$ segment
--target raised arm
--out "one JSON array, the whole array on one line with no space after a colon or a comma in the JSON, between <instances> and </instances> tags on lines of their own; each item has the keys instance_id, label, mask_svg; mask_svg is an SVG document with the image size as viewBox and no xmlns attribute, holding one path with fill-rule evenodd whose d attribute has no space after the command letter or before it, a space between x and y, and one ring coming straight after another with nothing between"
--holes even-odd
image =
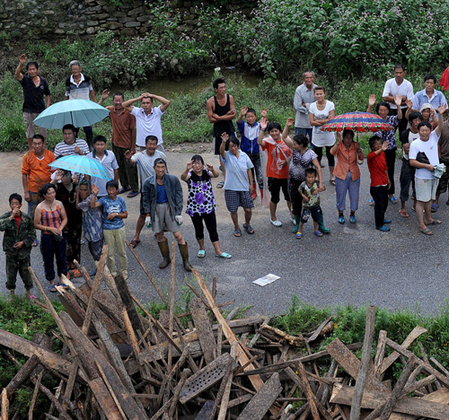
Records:
<instances>
[{"instance_id":1,"label":"raised arm","mask_svg":"<svg viewBox=\"0 0 449 420\"><path fill-rule=\"evenodd\" d=\"M294 118L288 118L282 134L282 138L289 148L293 149L293 140L290 138L289 133L289 128L293 125L295 121Z\"/></svg>"},{"instance_id":2,"label":"raised arm","mask_svg":"<svg viewBox=\"0 0 449 420\"><path fill-rule=\"evenodd\" d=\"M258 144L264 147L265 146L265 142L264 137L265 131L268 125L268 121L266 117L262 117L260 121L259 122L260 126L260 130L259 135L257 141Z\"/></svg>"},{"instance_id":3,"label":"raised arm","mask_svg":"<svg viewBox=\"0 0 449 420\"><path fill-rule=\"evenodd\" d=\"M23 77L22 71L23 67L25 64L27 59L25 54L22 54L19 59L19 64L15 72L15 77L18 81L22 81Z\"/></svg>"},{"instance_id":4,"label":"raised arm","mask_svg":"<svg viewBox=\"0 0 449 420\"><path fill-rule=\"evenodd\" d=\"M138 97L125 101L122 103L122 107L123 107L129 111L133 110L132 109L132 105L136 102L140 100L142 100L143 97L147 95L144 93Z\"/></svg>"},{"instance_id":5,"label":"raised arm","mask_svg":"<svg viewBox=\"0 0 449 420\"><path fill-rule=\"evenodd\" d=\"M109 96L109 91L110 90L106 89L104 90L103 91L101 97L98 103L100 105L102 105L105 99L106 100Z\"/></svg>"},{"instance_id":6,"label":"raised arm","mask_svg":"<svg viewBox=\"0 0 449 420\"><path fill-rule=\"evenodd\" d=\"M162 104L161 109L162 112L165 112L168 107L169 107L170 103L170 101L164 97L153 94L149 94L145 95L144 93L144 96L149 96L154 99L158 100Z\"/></svg>"},{"instance_id":7,"label":"raised arm","mask_svg":"<svg viewBox=\"0 0 449 420\"><path fill-rule=\"evenodd\" d=\"M375 105L376 101L376 96L373 94L369 96L369 104L367 110L368 113L372 113L372 107Z\"/></svg>"},{"instance_id":8,"label":"raised arm","mask_svg":"<svg viewBox=\"0 0 449 420\"><path fill-rule=\"evenodd\" d=\"M442 119L441 124L437 124L439 125L435 128L435 132L438 137L440 137L443 126L443 115L444 113L447 109L447 104L444 103L438 107L437 110Z\"/></svg>"},{"instance_id":9,"label":"raised arm","mask_svg":"<svg viewBox=\"0 0 449 420\"><path fill-rule=\"evenodd\" d=\"M187 163L186 168L182 173L180 176L181 180L187 182L190 177L189 171L193 168L193 161L192 163L191 161Z\"/></svg>"},{"instance_id":10,"label":"raised arm","mask_svg":"<svg viewBox=\"0 0 449 420\"><path fill-rule=\"evenodd\" d=\"M226 158L226 150L225 152L226 141L228 140L229 136L227 133L223 133L221 136L221 143L219 151L220 151L220 154L224 161Z\"/></svg>"},{"instance_id":11,"label":"raised arm","mask_svg":"<svg viewBox=\"0 0 449 420\"><path fill-rule=\"evenodd\" d=\"M394 101L397 107L397 112L398 120L401 120L403 117L403 115L401 107L402 100L402 96L398 94L395 98L395 101Z\"/></svg>"}]
</instances>

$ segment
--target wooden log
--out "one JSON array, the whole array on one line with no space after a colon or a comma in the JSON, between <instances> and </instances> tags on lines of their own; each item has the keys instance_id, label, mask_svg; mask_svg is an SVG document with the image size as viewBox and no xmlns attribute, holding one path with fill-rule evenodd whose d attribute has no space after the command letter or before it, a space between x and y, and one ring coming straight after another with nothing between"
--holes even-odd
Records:
<instances>
[{"instance_id":1,"label":"wooden log","mask_svg":"<svg viewBox=\"0 0 449 420\"><path fill-rule=\"evenodd\" d=\"M94 282L86 312L84 321L81 329L84 334L88 334L87 333L89 329L92 316L94 309L94 297L101 285L103 277L104 266L105 266L107 260L109 245L105 244L103 247Z\"/></svg>"},{"instance_id":2,"label":"wooden log","mask_svg":"<svg viewBox=\"0 0 449 420\"><path fill-rule=\"evenodd\" d=\"M286 369L286 373L301 389L305 395L309 404L312 416L314 420L320 420L320 417L315 397L313 393L309 383L303 366L301 362L297 362L298 376L290 367Z\"/></svg>"},{"instance_id":3,"label":"wooden log","mask_svg":"<svg viewBox=\"0 0 449 420\"><path fill-rule=\"evenodd\" d=\"M1 395L1 420L8 420L8 415L9 401L7 395L6 389L4 388Z\"/></svg>"},{"instance_id":4,"label":"wooden log","mask_svg":"<svg viewBox=\"0 0 449 420\"><path fill-rule=\"evenodd\" d=\"M232 383L232 375L227 377L227 380L223 391L223 395L221 399L221 403L219 412L217 420L225 420L228 407L230 394ZM236 357L237 350L238 346L238 342L236 341L232 344L230 354L233 359L237 358Z\"/></svg>"},{"instance_id":5,"label":"wooden log","mask_svg":"<svg viewBox=\"0 0 449 420\"><path fill-rule=\"evenodd\" d=\"M385 340L387 336L387 332L383 330L379 331L379 335L374 363L374 374L376 378L381 379L381 369L384 358L385 348Z\"/></svg>"},{"instance_id":6,"label":"wooden log","mask_svg":"<svg viewBox=\"0 0 449 420\"><path fill-rule=\"evenodd\" d=\"M206 311L205 307L202 303L200 299L196 298L191 300L190 307L190 311L191 309L194 324L198 333L198 336L206 363L212 362L216 357L216 343L214 335Z\"/></svg>"},{"instance_id":7,"label":"wooden log","mask_svg":"<svg viewBox=\"0 0 449 420\"><path fill-rule=\"evenodd\" d=\"M211 308L217 320L223 327L223 332L225 336L229 341L231 345L237 339L232 330L227 323L224 318L217 306L211 294L198 271L194 267L192 271L199 285ZM263 382L259 375L252 375L248 378L252 384L257 391L263 386ZM246 364L249 360L242 348L242 351L238 357L238 362L242 365ZM270 412L274 415L278 414L278 409L274 406L270 408ZM245 371L249 371L254 369L254 366L251 364L247 366Z\"/></svg>"},{"instance_id":8,"label":"wooden log","mask_svg":"<svg viewBox=\"0 0 449 420\"><path fill-rule=\"evenodd\" d=\"M82 349L83 353L83 364L86 359L91 359L100 364L101 368L108 379L121 406L130 420L133 419L138 420L147 418L146 414L137 404L121 381L119 376L105 357L79 329L73 321L64 311L60 315L64 322L78 348ZM105 398L99 402L104 412L109 416L109 409L113 413L116 418L122 418L119 410L115 407L115 403L103 381L102 386L97 380L96 386L101 389L101 393ZM95 398L98 398L94 391Z\"/></svg>"},{"instance_id":9,"label":"wooden log","mask_svg":"<svg viewBox=\"0 0 449 420\"><path fill-rule=\"evenodd\" d=\"M174 294L175 282L175 242L172 242L171 269L170 293L169 317L169 327L168 332L170 337L173 337L173 328L174 310L175 298ZM172 365L172 346L168 346L168 369L170 372Z\"/></svg>"},{"instance_id":10,"label":"wooden log","mask_svg":"<svg viewBox=\"0 0 449 420\"><path fill-rule=\"evenodd\" d=\"M42 378L44 371L41 371L38 375L33 394L28 413L28 420L33 420L33 416L34 408L37 398Z\"/></svg>"},{"instance_id":11,"label":"wooden log","mask_svg":"<svg viewBox=\"0 0 449 420\"><path fill-rule=\"evenodd\" d=\"M370 305L367 309L365 332L362 351L361 364L357 377L355 388L354 396L352 400L350 420L360 420L360 413L361 403L370 365L372 346L375 324L375 320L376 310L375 306Z\"/></svg>"},{"instance_id":12,"label":"wooden log","mask_svg":"<svg viewBox=\"0 0 449 420\"><path fill-rule=\"evenodd\" d=\"M350 376L357 380L361 364L360 360L336 337L326 348L328 352ZM368 372L366 382L365 389L374 389L386 391L385 385L380 382L371 372Z\"/></svg>"},{"instance_id":13,"label":"wooden log","mask_svg":"<svg viewBox=\"0 0 449 420\"><path fill-rule=\"evenodd\" d=\"M431 357L430 360L432 362L448 377L449 377L449 371L440 363L433 357Z\"/></svg>"},{"instance_id":14,"label":"wooden log","mask_svg":"<svg viewBox=\"0 0 449 420\"><path fill-rule=\"evenodd\" d=\"M379 417L379 420L387 420L390 416L398 400L403 394L403 390L414 368L417 363L417 356L412 356L408 361L399 378L391 394L388 398L384 404L376 408L370 415L365 418L365 420L374 420Z\"/></svg>"},{"instance_id":15,"label":"wooden log","mask_svg":"<svg viewBox=\"0 0 449 420\"><path fill-rule=\"evenodd\" d=\"M262 386L237 418L237 420L261 420L272 406L277 397L282 392L282 387L280 382L278 373L273 373L269 380Z\"/></svg>"},{"instance_id":16,"label":"wooden log","mask_svg":"<svg viewBox=\"0 0 449 420\"><path fill-rule=\"evenodd\" d=\"M126 282L123 278L124 277L120 275L115 277L115 282L122 301L125 306L127 312L132 326L135 332L140 330L143 334L144 330L135 306L130 292L128 286Z\"/></svg>"},{"instance_id":17,"label":"wooden log","mask_svg":"<svg viewBox=\"0 0 449 420\"><path fill-rule=\"evenodd\" d=\"M417 325L411 332L400 346L406 349L421 335L428 331L424 328ZM400 355L400 353L396 352L391 353L388 357L383 360L382 366L380 370L380 374L384 373L397 359Z\"/></svg>"},{"instance_id":18,"label":"wooden log","mask_svg":"<svg viewBox=\"0 0 449 420\"><path fill-rule=\"evenodd\" d=\"M422 398L417 398L404 396L398 400L394 408L394 412L412 415L412 416L443 420L447 420L449 417L449 406L444 404L429 401ZM362 408L368 409L372 410L385 403L390 394L384 392L365 390L365 391L362 401ZM350 405L354 392L354 387L342 386L341 390L331 399L330 403Z\"/></svg>"},{"instance_id":19,"label":"wooden log","mask_svg":"<svg viewBox=\"0 0 449 420\"><path fill-rule=\"evenodd\" d=\"M178 383L177 384L174 391L173 396L170 407L168 411L168 415L170 419L173 419L176 410L176 406L179 400L180 393L183 386L184 386L185 382L190 375L191 375L191 371L187 368L182 371L181 376Z\"/></svg>"},{"instance_id":20,"label":"wooden log","mask_svg":"<svg viewBox=\"0 0 449 420\"><path fill-rule=\"evenodd\" d=\"M37 366L39 363L39 357L34 354L33 353L27 361L19 370L13 378L5 388L7 395L7 399L11 399L15 391L19 388L21 384L25 382Z\"/></svg>"},{"instance_id":21,"label":"wooden log","mask_svg":"<svg viewBox=\"0 0 449 420\"><path fill-rule=\"evenodd\" d=\"M281 338L277 341L280 341L282 343L287 343L294 346L303 346L305 340L303 336L295 336L288 334L277 328L262 324L260 328L260 330L267 331L272 333Z\"/></svg>"}]
</instances>

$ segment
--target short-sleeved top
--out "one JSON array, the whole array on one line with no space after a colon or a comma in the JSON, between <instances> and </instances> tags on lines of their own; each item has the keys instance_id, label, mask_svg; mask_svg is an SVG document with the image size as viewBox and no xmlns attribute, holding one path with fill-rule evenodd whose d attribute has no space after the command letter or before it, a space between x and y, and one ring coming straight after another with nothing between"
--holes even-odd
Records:
<instances>
[{"instance_id":1,"label":"short-sleeved top","mask_svg":"<svg viewBox=\"0 0 449 420\"><path fill-rule=\"evenodd\" d=\"M103 239L103 215L102 211L100 207L91 208L91 203L93 195L91 195L78 204L82 212L83 233L86 240L90 242L96 242Z\"/></svg>"},{"instance_id":2,"label":"short-sleeved top","mask_svg":"<svg viewBox=\"0 0 449 420\"><path fill-rule=\"evenodd\" d=\"M282 139L276 143L270 136L264 139L264 146L262 146L262 150L266 150L268 155L267 161L266 172L266 176L268 177L280 179L287 179L289 170L288 165L281 165L280 162L287 159L291 157L292 151L285 143Z\"/></svg>"},{"instance_id":3,"label":"short-sleeved top","mask_svg":"<svg viewBox=\"0 0 449 420\"><path fill-rule=\"evenodd\" d=\"M420 110L422 105L428 103L432 105L436 110L440 105L447 104L446 98L442 92L435 89L430 100L427 94L425 88L424 90L417 92L413 98L413 102L412 109ZM435 114L439 121L440 116L437 111Z\"/></svg>"},{"instance_id":4,"label":"short-sleeved top","mask_svg":"<svg viewBox=\"0 0 449 420\"><path fill-rule=\"evenodd\" d=\"M318 147L333 146L335 142L335 134L332 132L321 131L321 127L317 126L312 127L313 132L312 137L312 144ZM316 121L317 120L328 119L331 111L335 110L335 106L333 102L326 100L326 104L324 110L318 110L317 102L312 103L309 108L309 113L313 114Z\"/></svg>"},{"instance_id":5,"label":"short-sleeved top","mask_svg":"<svg viewBox=\"0 0 449 420\"><path fill-rule=\"evenodd\" d=\"M290 178L298 182L304 182L306 179L306 175L305 173L306 169L313 167L313 160L318 156L312 149L308 148L303 154L297 151L293 151L293 153L289 168L289 178Z\"/></svg>"},{"instance_id":6,"label":"short-sleeved top","mask_svg":"<svg viewBox=\"0 0 449 420\"><path fill-rule=\"evenodd\" d=\"M136 127L136 120L135 116L131 114L128 110L124 109L120 113L116 111L114 106L110 106L106 107L110 112L110 117L112 128L112 140L113 144L117 147L128 149L132 146L134 140L132 137L132 132Z\"/></svg>"},{"instance_id":7,"label":"short-sleeved top","mask_svg":"<svg viewBox=\"0 0 449 420\"><path fill-rule=\"evenodd\" d=\"M375 187L388 185L387 164L385 158L385 154L383 151L378 154L376 154L374 150L368 154L367 158L367 162L370 174L371 182L370 186Z\"/></svg>"},{"instance_id":8,"label":"short-sleeved top","mask_svg":"<svg viewBox=\"0 0 449 420\"><path fill-rule=\"evenodd\" d=\"M210 173L206 170L203 169L201 176L190 170L190 176L187 182L188 186L188 193L186 213L190 216L196 215L209 214L215 210L215 202Z\"/></svg>"},{"instance_id":9,"label":"short-sleeved top","mask_svg":"<svg viewBox=\"0 0 449 420\"><path fill-rule=\"evenodd\" d=\"M404 96L409 100L412 100L414 95L413 86L408 80L404 79L400 85L398 85L395 78L387 80L385 84L383 92L382 97L385 97L390 95L394 97L397 95ZM396 103L390 103L390 109L397 109ZM402 105L401 108L407 108L407 105Z\"/></svg>"},{"instance_id":10,"label":"short-sleeved top","mask_svg":"<svg viewBox=\"0 0 449 420\"><path fill-rule=\"evenodd\" d=\"M65 96L71 99L80 99L89 100L90 91L94 90L93 89L91 78L81 73L81 77L78 84L73 80L73 75L66 79L66 87Z\"/></svg>"},{"instance_id":11,"label":"short-sleeved top","mask_svg":"<svg viewBox=\"0 0 449 420\"><path fill-rule=\"evenodd\" d=\"M438 147L438 142L439 138L434 130L430 135L429 140L425 142L420 139L420 138L416 140L411 144L409 154L409 159L416 160L418 152L422 152L425 153L431 165L435 166L439 164ZM419 179L433 179L433 176L432 172L425 168L416 168L415 177Z\"/></svg>"},{"instance_id":12,"label":"short-sleeved top","mask_svg":"<svg viewBox=\"0 0 449 420\"><path fill-rule=\"evenodd\" d=\"M340 179L345 180L347 176L348 172L350 172L352 181L355 181L360 178L360 171L358 163L357 148L356 143L352 142L348 150L342 141L338 146L335 153L330 152L337 157L337 163L334 170L334 176Z\"/></svg>"},{"instance_id":13,"label":"short-sleeved top","mask_svg":"<svg viewBox=\"0 0 449 420\"><path fill-rule=\"evenodd\" d=\"M399 124L399 120L397 116L398 115L389 115L391 116L387 116L386 120L388 124L392 125L394 128L390 130L386 131L378 131L374 133L374 135L380 137L382 140L382 144L384 141L388 141L388 150L396 150L397 148L395 136L395 129Z\"/></svg>"},{"instance_id":14,"label":"short-sleeved top","mask_svg":"<svg viewBox=\"0 0 449 420\"><path fill-rule=\"evenodd\" d=\"M101 197L98 201L103 209L103 230L116 230L124 227L124 222L122 218L115 217L111 220L107 219L108 215L114 213L122 213L127 211L125 200L121 197L117 196L115 200L110 199L108 195L105 197Z\"/></svg>"},{"instance_id":15,"label":"short-sleeved top","mask_svg":"<svg viewBox=\"0 0 449 420\"><path fill-rule=\"evenodd\" d=\"M418 132L414 133L409 128L402 132L400 139L402 144L410 144L415 140L419 138L419 134ZM408 156L403 147L403 159L408 160L409 160L409 156Z\"/></svg>"},{"instance_id":16,"label":"short-sleeved top","mask_svg":"<svg viewBox=\"0 0 449 420\"><path fill-rule=\"evenodd\" d=\"M64 141L58 143L55 148L54 150L54 154L56 158L56 159L62 156L65 156L75 154L75 148L78 146L81 151L86 156L89 152L89 147L86 142L85 140L76 138L75 142L73 144L69 145L64 142Z\"/></svg>"},{"instance_id":17,"label":"short-sleeved top","mask_svg":"<svg viewBox=\"0 0 449 420\"><path fill-rule=\"evenodd\" d=\"M315 181L310 188L309 186L308 186L306 181L303 181L300 186L299 188L299 192L309 198L309 199L308 203L303 200L303 208L308 209L319 206L320 204L319 194L313 194L314 190L315 191L319 188L317 183Z\"/></svg>"},{"instance_id":18,"label":"short-sleeved top","mask_svg":"<svg viewBox=\"0 0 449 420\"><path fill-rule=\"evenodd\" d=\"M101 160L97 155L96 157L95 151L91 152L86 157L92 159L102 164L105 168L111 179L114 179L114 171L119 168L115 155L112 151L105 150L105 154ZM107 185L108 180L93 176L92 175L91 180L92 184L95 184L99 189L98 197L106 196L107 194L106 183Z\"/></svg>"},{"instance_id":19,"label":"short-sleeved top","mask_svg":"<svg viewBox=\"0 0 449 420\"><path fill-rule=\"evenodd\" d=\"M49 164L53 162L55 159L54 153L46 149L44 155L41 159L36 156L34 151L28 151L23 157L21 170L22 174L28 175L28 191L32 192L37 193L42 186L46 183L50 182L51 178L51 173Z\"/></svg>"},{"instance_id":20,"label":"short-sleeved top","mask_svg":"<svg viewBox=\"0 0 449 420\"><path fill-rule=\"evenodd\" d=\"M154 161L158 158L162 158L166 163L167 161L166 155L162 152L156 150L153 156L148 155L146 151L139 152L133 155L131 158L132 161L137 164L140 176L141 188L143 187L143 184L148 177L155 175L154 168Z\"/></svg>"},{"instance_id":21,"label":"short-sleeved top","mask_svg":"<svg viewBox=\"0 0 449 420\"><path fill-rule=\"evenodd\" d=\"M23 112L32 113L40 113L46 109L46 106L44 100L44 95L50 96L50 92L49 87L47 81L43 77L39 76L40 80L39 86L36 87L33 81L29 75L24 75L20 82L22 86L23 90L24 99L23 108Z\"/></svg>"},{"instance_id":22,"label":"short-sleeved top","mask_svg":"<svg viewBox=\"0 0 449 420\"><path fill-rule=\"evenodd\" d=\"M239 150L239 156L238 158L233 154L229 151L226 152L226 156L224 162L226 170L226 177L224 187L225 190L240 191L249 191L249 180L247 170L253 168L254 166L246 153Z\"/></svg>"},{"instance_id":23,"label":"short-sleeved top","mask_svg":"<svg viewBox=\"0 0 449 420\"><path fill-rule=\"evenodd\" d=\"M145 147L145 140L148 135L155 135L158 139L158 145L163 143L162 131L161 122L161 117L165 113L161 111L161 106L153 107L151 111L148 115L144 112L143 108L133 107L131 113L136 119L136 143L138 146Z\"/></svg>"}]
</instances>

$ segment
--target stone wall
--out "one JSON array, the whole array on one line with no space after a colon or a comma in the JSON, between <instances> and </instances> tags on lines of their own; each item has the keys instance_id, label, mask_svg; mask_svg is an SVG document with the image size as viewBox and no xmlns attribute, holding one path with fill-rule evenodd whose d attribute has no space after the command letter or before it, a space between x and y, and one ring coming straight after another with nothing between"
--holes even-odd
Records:
<instances>
[{"instance_id":1,"label":"stone wall","mask_svg":"<svg viewBox=\"0 0 449 420\"><path fill-rule=\"evenodd\" d=\"M0 33L4 32L7 37L18 38L24 36L32 36L37 39L51 39L68 35L83 36L89 36L105 30L111 30L118 35L136 35L145 33L151 25L151 21L154 17L151 12L151 2L147 0L121 0L121 5L117 6L110 0L2 0L0 7ZM207 7L208 1L200 2L181 0L166 0L175 12L179 12L182 17L182 21L178 28L188 33L196 27L196 7ZM243 4L237 0L227 3L225 8L229 10L239 10L245 13L249 13L253 7L248 3Z\"/></svg>"}]
</instances>

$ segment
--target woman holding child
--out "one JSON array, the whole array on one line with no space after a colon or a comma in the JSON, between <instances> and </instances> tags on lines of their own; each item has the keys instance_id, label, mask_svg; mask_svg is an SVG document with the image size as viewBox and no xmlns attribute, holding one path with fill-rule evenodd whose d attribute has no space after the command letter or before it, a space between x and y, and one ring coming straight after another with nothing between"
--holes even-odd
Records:
<instances>
[{"instance_id":1,"label":"woman holding child","mask_svg":"<svg viewBox=\"0 0 449 420\"><path fill-rule=\"evenodd\" d=\"M293 152L289 168L289 190L292 208L292 212L295 218L295 226L292 230L293 234L299 232L300 221L301 217L303 199L298 187L306 180L306 170L313 167L317 170L320 192L326 189L323 184L323 179L321 167L316 154L313 150L309 148L309 142L307 137L300 134L290 138L288 134L289 129L295 122L294 118L289 118L283 132L282 137L287 146L291 148ZM321 233L330 233L330 229L326 228L321 220L320 227Z\"/></svg>"}]
</instances>

